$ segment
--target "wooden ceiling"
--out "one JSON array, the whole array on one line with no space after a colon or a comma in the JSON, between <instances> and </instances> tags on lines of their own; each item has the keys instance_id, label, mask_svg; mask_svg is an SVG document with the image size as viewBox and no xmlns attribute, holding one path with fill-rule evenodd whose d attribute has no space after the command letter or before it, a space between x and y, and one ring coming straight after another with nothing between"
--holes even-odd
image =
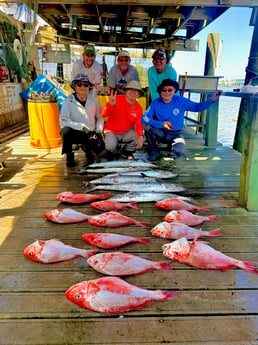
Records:
<instances>
[{"instance_id":1,"label":"wooden ceiling","mask_svg":"<svg viewBox=\"0 0 258 345\"><path fill-rule=\"evenodd\" d=\"M253 7L258 6L258 0L150 0L97 0L93 1L73 0L38 0L36 3L37 7L36 11L46 22L56 30L58 35L79 43L94 42L94 44L99 45L122 47L154 48L162 46L168 49L180 50L180 46L184 49L188 49L192 50L189 40L200 31L230 8L231 7ZM35 10L35 1L28 0L27 5Z\"/></svg>"}]
</instances>

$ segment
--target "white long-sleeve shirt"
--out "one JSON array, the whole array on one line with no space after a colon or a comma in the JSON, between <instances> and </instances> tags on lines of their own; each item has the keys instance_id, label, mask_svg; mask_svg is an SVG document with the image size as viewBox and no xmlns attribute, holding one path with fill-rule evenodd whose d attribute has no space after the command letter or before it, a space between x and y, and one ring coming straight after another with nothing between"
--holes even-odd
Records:
<instances>
[{"instance_id":1,"label":"white long-sleeve shirt","mask_svg":"<svg viewBox=\"0 0 258 345\"><path fill-rule=\"evenodd\" d=\"M78 102L73 94L68 97L64 99L60 115L60 123L61 127L68 127L72 128L76 130L82 130L85 125L89 128L90 131L96 131L101 132L103 131L104 119L100 117L101 106L99 102L95 96L88 94L87 99L85 106L84 106Z\"/></svg>"}]
</instances>

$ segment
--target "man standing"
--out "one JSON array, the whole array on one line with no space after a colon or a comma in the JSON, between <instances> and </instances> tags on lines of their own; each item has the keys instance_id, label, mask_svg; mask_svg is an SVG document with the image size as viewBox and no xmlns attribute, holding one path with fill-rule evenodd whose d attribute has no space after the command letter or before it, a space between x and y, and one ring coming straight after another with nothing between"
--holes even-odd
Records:
<instances>
[{"instance_id":1,"label":"man standing","mask_svg":"<svg viewBox=\"0 0 258 345\"><path fill-rule=\"evenodd\" d=\"M130 81L135 80L139 81L139 74L137 70L134 66L130 65L131 59L128 51L120 51L118 55L117 64L112 67L109 72L108 81L108 86L110 87L110 91L112 94L112 91L116 90L118 95L125 94L125 90L124 88Z\"/></svg>"},{"instance_id":2,"label":"man standing","mask_svg":"<svg viewBox=\"0 0 258 345\"><path fill-rule=\"evenodd\" d=\"M72 151L72 144L81 144L82 149L85 151L88 165L94 162L94 153L98 155L104 150L104 142L102 138L102 133L104 121L100 116L101 107L99 102L95 96L89 94L90 87L92 87L88 77L83 74L78 74L72 81L71 86L75 92L68 97L64 99L60 115L60 124L62 128L61 133L62 133L63 143L62 154L66 154L66 163L67 167L75 167L74 153Z\"/></svg>"},{"instance_id":3,"label":"man standing","mask_svg":"<svg viewBox=\"0 0 258 345\"><path fill-rule=\"evenodd\" d=\"M144 94L138 81L130 81L125 87L125 95L121 95L117 96L117 91L112 91L110 97L109 101L106 106L102 109L101 114L102 117L107 119L104 129L105 140L105 147L107 151L107 159L111 161L114 159L114 152L117 147L120 144L124 145L123 152L128 159L133 159L133 152L142 147L144 138L143 135L143 128L141 123L141 119L143 112L141 106L136 100L136 99Z\"/></svg>"},{"instance_id":4,"label":"man standing","mask_svg":"<svg viewBox=\"0 0 258 345\"><path fill-rule=\"evenodd\" d=\"M72 69L71 76L71 80L74 80L74 77L79 74L83 74L88 76L90 82L93 86L92 90L92 94L95 96L97 95L100 85L103 79L103 70L101 65L96 61L95 62L96 56L95 47L92 45L85 45L83 50L82 59L79 60L74 63Z\"/></svg>"},{"instance_id":5,"label":"man standing","mask_svg":"<svg viewBox=\"0 0 258 345\"><path fill-rule=\"evenodd\" d=\"M177 74L175 70L171 65L167 64L167 59L165 51L161 49L158 49L153 53L152 58L153 66L149 68L147 73L148 75L148 82L151 96L151 100L154 101L155 99L160 97L159 93L157 91L158 86L159 86L164 79L168 79L175 80L175 82L177 78Z\"/></svg>"}]
</instances>

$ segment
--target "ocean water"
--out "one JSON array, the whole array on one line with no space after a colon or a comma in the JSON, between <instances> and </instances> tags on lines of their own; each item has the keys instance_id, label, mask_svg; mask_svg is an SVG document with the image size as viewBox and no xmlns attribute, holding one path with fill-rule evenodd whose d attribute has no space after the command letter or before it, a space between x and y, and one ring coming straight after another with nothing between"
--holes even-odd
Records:
<instances>
[{"instance_id":1,"label":"ocean water","mask_svg":"<svg viewBox=\"0 0 258 345\"><path fill-rule=\"evenodd\" d=\"M227 146L232 147L233 145L237 122L241 98L224 96L221 96L219 100L218 128L218 140L223 146ZM198 102L201 100L199 94L191 94L191 100ZM219 87L218 89L229 92L233 91L233 88L227 87ZM198 114L190 112L189 115L192 118L197 119ZM187 91L183 97L188 97Z\"/></svg>"}]
</instances>

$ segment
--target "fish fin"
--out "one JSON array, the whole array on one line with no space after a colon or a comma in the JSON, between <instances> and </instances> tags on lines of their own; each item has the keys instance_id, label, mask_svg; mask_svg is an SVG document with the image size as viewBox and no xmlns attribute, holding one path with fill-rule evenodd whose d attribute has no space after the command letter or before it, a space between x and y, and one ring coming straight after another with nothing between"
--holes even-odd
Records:
<instances>
[{"instance_id":1,"label":"fish fin","mask_svg":"<svg viewBox=\"0 0 258 345\"><path fill-rule=\"evenodd\" d=\"M151 244L153 243L148 240L150 239L145 238L138 238L138 242L146 244Z\"/></svg>"},{"instance_id":2,"label":"fish fin","mask_svg":"<svg viewBox=\"0 0 258 345\"><path fill-rule=\"evenodd\" d=\"M130 202L132 203L128 203L128 206L134 209L138 209L137 204L136 202Z\"/></svg>"},{"instance_id":3,"label":"fish fin","mask_svg":"<svg viewBox=\"0 0 258 345\"><path fill-rule=\"evenodd\" d=\"M207 209L196 207L197 210L204 213L209 213L209 210Z\"/></svg>"},{"instance_id":4,"label":"fish fin","mask_svg":"<svg viewBox=\"0 0 258 345\"><path fill-rule=\"evenodd\" d=\"M216 222L217 222L216 217L216 215L211 215L209 216L208 217L209 221Z\"/></svg>"},{"instance_id":5,"label":"fish fin","mask_svg":"<svg viewBox=\"0 0 258 345\"><path fill-rule=\"evenodd\" d=\"M213 237L218 236L223 236L223 234L221 233L219 233L220 228L216 229L208 231L208 235L206 235L212 237L215 236Z\"/></svg>"},{"instance_id":6,"label":"fish fin","mask_svg":"<svg viewBox=\"0 0 258 345\"><path fill-rule=\"evenodd\" d=\"M87 193L91 192L97 189L101 189L97 187L99 186L97 186L93 184L90 186L93 187L85 192Z\"/></svg>"},{"instance_id":7,"label":"fish fin","mask_svg":"<svg viewBox=\"0 0 258 345\"><path fill-rule=\"evenodd\" d=\"M258 274L258 263L256 262L242 261L238 261L237 265L236 265L237 267L242 269L251 273Z\"/></svg>"},{"instance_id":8,"label":"fish fin","mask_svg":"<svg viewBox=\"0 0 258 345\"><path fill-rule=\"evenodd\" d=\"M110 197L111 195L111 193L108 193L101 195L97 198L101 199L105 199Z\"/></svg>"},{"instance_id":9,"label":"fish fin","mask_svg":"<svg viewBox=\"0 0 258 345\"><path fill-rule=\"evenodd\" d=\"M148 225L148 223L147 222L143 222L135 221L135 224L143 227L147 227Z\"/></svg>"},{"instance_id":10,"label":"fish fin","mask_svg":"<svg viewBox=\"0 0 258 345\"><path fill-rule=\"evenodd\" d=\"M160 295L160 299L158 300L166 300L174 298L180 295L182 293L178 291L171 291L157 290L156 293L157 291Z\"/></svg>"},{"instance_id":11,"label":"fish fin","mask_svg":"<svg viewBox=\"0 0 258 345\"><path fill-rule=\"evenodd\" d=\"M89 186L90 182L86 181L82 181L82 184L85 186Z\"/></svg>"},{"instance_id":12,"label":"fish fin","mask_svg":"<svg viewBox=\"0 0 258 345\"><path fill-rule=\"evenodd\" d=\"M202 229L200 228L197 233L191 244L193 246L201 235Z\"/></svg>"},{"instance_id":13,"label":"fish fin","mask_svg":"<svg viewBox=\"0 0 258 345\"><path fill-rule=\"evenodd\" d=\"M170 272L175 271L170 267L170 263L172 262L156 262L154 266L155 269L163 271Z\"/></svg>"}]
</instances>

